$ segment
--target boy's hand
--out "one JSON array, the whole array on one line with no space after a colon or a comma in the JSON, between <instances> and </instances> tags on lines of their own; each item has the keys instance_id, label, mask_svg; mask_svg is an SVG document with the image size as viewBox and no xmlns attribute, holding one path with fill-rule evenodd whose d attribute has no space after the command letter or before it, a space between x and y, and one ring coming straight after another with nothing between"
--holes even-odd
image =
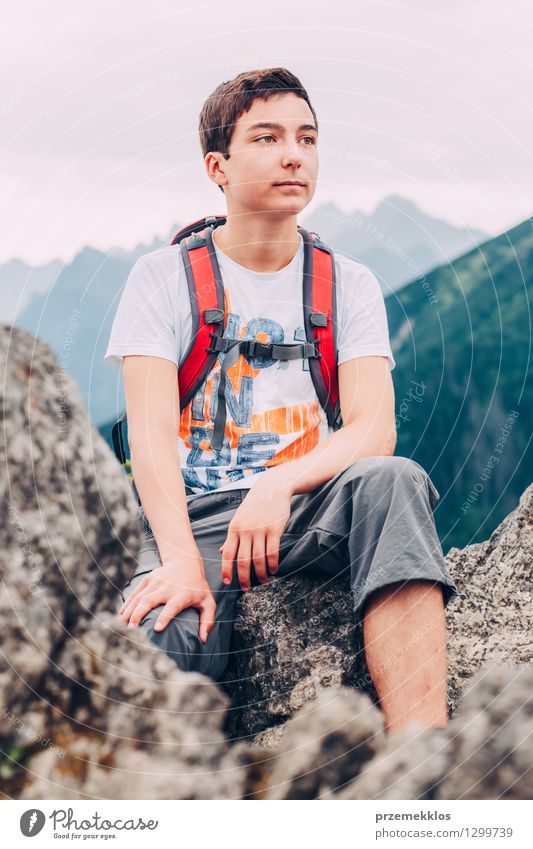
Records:
<instances>
[{"instance_id":1,"label":"boy's hand","mask_svg":"<svg viewBox=\"0 0 533 849\"><path fill-rule=\"evenodd\" d=\"M155 568L140 581L120 608L119 614L123 622L131 627L138 626L143 617L153 608L161 604L165 604L154 625L156 631L162 631L181 610L190 607L198 608L200 612L199 637L204 645L214 624L216 603L206 579L201 555L197 554L201 563L188 561L184 558L182 562L168 564Z\"/></svg>"},{"instance_id":2,"label":"boy's hand","mask_svg":"<svg viewBox=\"0 0 533 849\"><path fill-rule=\"evenodd\" d=\"M229 524L225 543L219 549L222 553L222 580L228 585L232 580L234 560L237 562L238 578L243 591L249 590L251 581L250 575L251 565L253 563L257 577L261 584L268 583L268 572L275 575L279 561L279 543L290 516L291 506L291 494L287 488L281 490L265 479L265 482L258 480L246 495Z\"/></svg>"}]
</instances>

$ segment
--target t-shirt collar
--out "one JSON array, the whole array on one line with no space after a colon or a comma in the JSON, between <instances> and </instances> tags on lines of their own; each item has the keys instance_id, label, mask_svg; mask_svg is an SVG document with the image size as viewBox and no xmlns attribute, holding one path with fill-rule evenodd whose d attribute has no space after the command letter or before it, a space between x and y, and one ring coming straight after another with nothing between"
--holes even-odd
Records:
<instances>
[{"instance_id":1,"label":"t-shirt collar","mask_svg":"<svg viewBox=\"0 0 533 849\"><path fill-rule=\"evenodd\" d=\"M294 270L300 261L303 255L303 239L301 233L298 231L299 241L299 246L293 257L286 266L274 272L260 272L249 269L233 260L223 251L217 246L214 239L212 239L219 265L227 267L248 275L252 275L258 279L270 277L283 274Z\"/></svg>"}]
</instances>

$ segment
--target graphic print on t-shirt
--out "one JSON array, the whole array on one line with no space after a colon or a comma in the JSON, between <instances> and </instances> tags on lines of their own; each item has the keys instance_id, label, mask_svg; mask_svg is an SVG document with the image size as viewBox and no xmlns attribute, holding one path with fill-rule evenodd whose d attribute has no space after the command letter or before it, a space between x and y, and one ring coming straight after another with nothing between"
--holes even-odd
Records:
<instances>
[{"instance_id":1,"label":"graphic print on t-shirt","mask_svg":"<svg viewBox=\"0 0 533 849\"><path fill-rule=\"evenodd\" d=\"M225 395L227 422L222 450L215 452L210 449L216 415L221 368L225 357L221 352L210 375L180 416L180 430L175 439L181 472L193 498L213 491L251 488L267 468L306 455L332 433L314 387L307 358L283 361L243 356L227 370ZM141 356L168 359L179 369L190 346L193 323L185 270L174 246L165 246L140 257L131 270L119 304L104 359L120 369L124 357ZM276 272L255 272L235 263L214 245L225 290L226 316L224 337L290 344L305 342L302 283L304 250L301 238L300 247L288 265ZM377 279L367 267L339 253L336 257L338 364L357 357L386 356L392 369L395 364L390 347L384 299Z\"/></svg>"},{"instance_id":2,"label":"graphic print on t-shirt","mask_svg":"<svg viewBox=\"0 0 533 849\"><path fill-rule=\"evenodd\" d=\"M288 406L283 406L281 394L275 392L280 382L272 372L285 372L290 368L310 373L308 360L277 360L241 354L235 364L228 369L226 376L226 392L227 417L223 445L219 451L212 450L210 446L218 404L218 390L221 368L225 354L219 353L216 363L202 385L181 413L179 437L187 450L182 469L185 484L196 491L208 492L263 471L268 467L297 459L312 450L319 443L320 427L324 425L324 414L313 387L310 392L315 398ZM263 343L279 344L306 341L304 326L295 327L291 339L286 339L283 327L271 318L255 317L243 324L238 314L232 311L228 289L224 289L225 297L225 323L224 338L256 340ZM254 413L254 389L263 376L268 380L273 407Z\"/></svg>"}]
</instances>

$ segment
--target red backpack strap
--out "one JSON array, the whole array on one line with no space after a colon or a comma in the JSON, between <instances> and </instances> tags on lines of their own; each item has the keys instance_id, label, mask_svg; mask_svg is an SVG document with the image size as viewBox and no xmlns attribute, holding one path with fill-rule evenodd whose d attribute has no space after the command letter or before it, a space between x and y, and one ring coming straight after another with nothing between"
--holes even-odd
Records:
<instances>
[{"instance_id":1,"label":"red backpack strap","mask_svg":"<svg viewBox=\"0 0 533 849\"><path fill-rule=\"evenodd\" d=\"M335 261L333 252L314 235L302 228L298 228L304 240L303 302L304 310L304 322L307 341L311 342L315 339L321 356L317 359L309 359L310 373L320 402L325 411L329 426L336 430L342 427L337 365L337 315Z\"/></svg>"},{"instance_id":2,"label":"red backpack strap","mask_svg":"<svg viewBox=\"0 0 533 849\"><path fill-rule=\"evenodd\" d=\"M217 352L207 352L212 336L222 336L224 329L224 292L222 280L212 240L213 225L208 225L201 234L185 235L177 234L186 275L191 306L192 326L191 341L178 371L178 378L180 401L180 409L184 409L208 375L217 358Z\"/></svg>"},{"instance_id":3,"label":"red backpack strap","mask_svg":"<svg viewBox=\"0 0 533 849\"><path fill-rule=\"evenodd\" d=\"M211 236L213 228L226 222L225 216L211 216L194 222L178 231L171 242L172 246L180 244L188 286L192 317L192 333L191 342L178 372L178 380L181 410L187 405L209 372L218 356L218 352L210 353L205 350L211 342L211 336L222 336L224 328L224 292L219 268ZM125 412L114 424L112 430L112 441L116 457L130 477L128 454L127 417ZM200 237L195 235L202 230Z\"/></svg>"},{"instance_id":4,"label":"red backpack strap","mask_svg":"<svg viewBox=\"0 0 533 849\"><path fill-rule=\"evenodd\" d=\"M186 226L177 232L171 241L171 245L177 244L194 233L204 231L207 226L216 227L226 222L226 216L209 216L198 220Z\"/></svg>"}]
</instances>

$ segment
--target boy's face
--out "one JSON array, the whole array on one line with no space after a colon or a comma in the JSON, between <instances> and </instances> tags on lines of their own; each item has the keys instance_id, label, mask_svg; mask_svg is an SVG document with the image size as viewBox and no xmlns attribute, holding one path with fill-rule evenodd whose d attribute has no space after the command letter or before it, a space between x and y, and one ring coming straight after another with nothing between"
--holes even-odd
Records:
<instances>
[{"instance_id":1,"label":"boy's face","mask_svg":"<svg viewBox=\"0 0 533 849\"><path fill-rule=\"evenodd\" d=\"M207 154L206 161L211 178L223 186L229 212L269 212L295 215L305 208L314 195L318 170L318 135L312 113L307 103L294 93L271 96L267 101L258 99L254 101L249 111L241 115L235 124L229 148L230 158L226 161L221 153ZM291 181L300 184L295 186L279 185ZM275 125L267 127L254 127L258 123Z\"/></svg>"}]
</instances>

